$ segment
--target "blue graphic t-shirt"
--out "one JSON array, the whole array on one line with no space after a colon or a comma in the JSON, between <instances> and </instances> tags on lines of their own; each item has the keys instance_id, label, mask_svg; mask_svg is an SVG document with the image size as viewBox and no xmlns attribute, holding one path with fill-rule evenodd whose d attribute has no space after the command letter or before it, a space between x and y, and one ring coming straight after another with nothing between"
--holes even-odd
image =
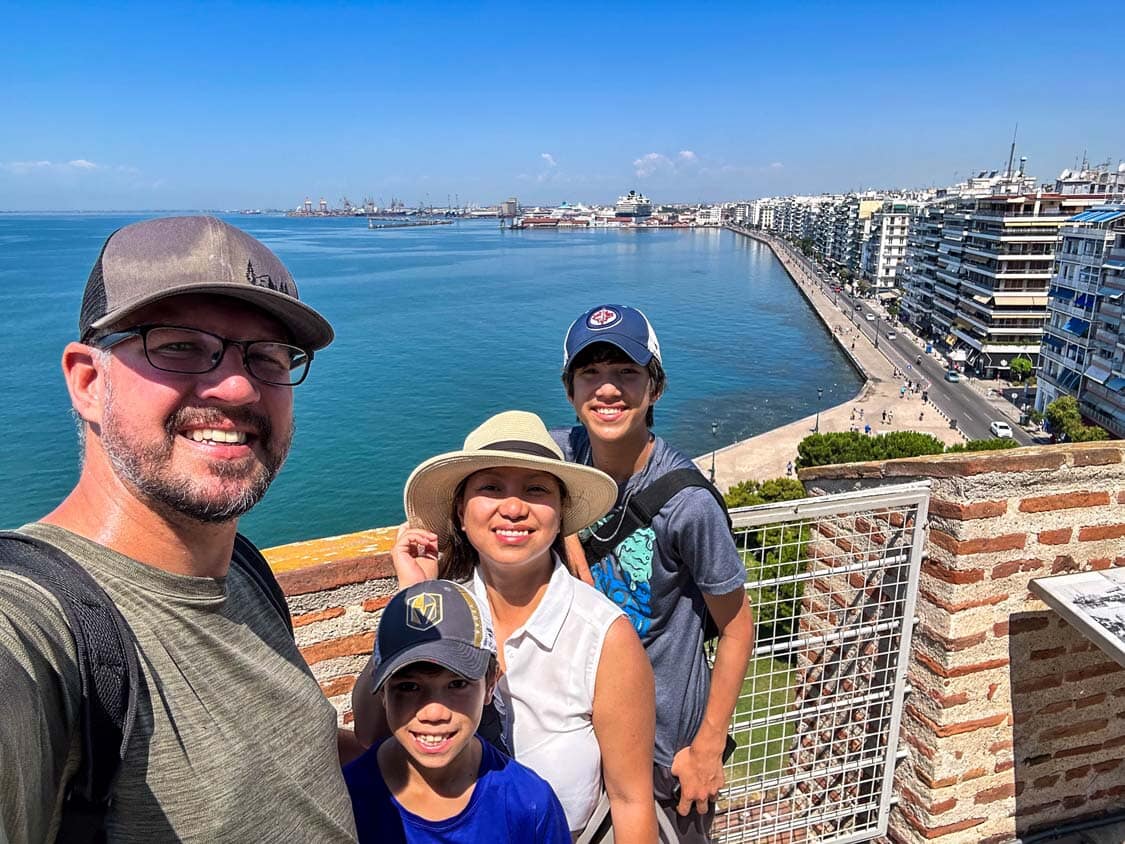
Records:
<instances>
[{"instance_id":1,"label":"blue graphic t-shirt","mask_svg":"<svg viewBox=\"0 0 1125 844\"><path fill-rule=\"evenodd\" d=\"M360 844L477 844L523 844L528 841L549 844L570 844L571 838L562 806L549 785L530 769L511 759L478 737L483 748L478 780L467 806L455 816L441 820L427 820L406 810L392 795L385 784L377 760L378 743L344 768L344 778L351 797Z\"/></svg>"},{"instance_id":2,"label":"blue graphic t-shirt","mask_svg":"<svg viewBox=\"0 0 1125 844\"><path fill-rule=\"evenodd\" d=\"M706 489L688 488L673 496L648 526L619 539L612 553L601 560L588 560L596 587L622 608L639 634L654 669L656 684L656 764L669 767L676 752L689 744L701 725L710 686L710 673L704 653L705 594L722 595L742 587L747 575L721 507ZM648 464L619 487L618 506L671 470L695 466L689 459L656 436ZM551 431L569 461L592 465L592 453L584 426ZM580 534L583 539L591 530L607 542L618 538L596 533L604 527L605 519Z\"/></svg>"}]
</instances>

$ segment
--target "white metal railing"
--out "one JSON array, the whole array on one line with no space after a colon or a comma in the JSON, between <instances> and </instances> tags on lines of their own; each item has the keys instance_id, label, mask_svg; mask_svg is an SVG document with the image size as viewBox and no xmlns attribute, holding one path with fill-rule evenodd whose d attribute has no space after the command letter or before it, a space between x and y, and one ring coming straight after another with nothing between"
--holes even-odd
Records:
<instances>
[{"instance_id":1,"label":"white metal railing","mask_svg":"<svg viewBox=\"0 0 1125 844\"><path fill-rule=\"evenodd\" d=\"M757 627L756 648L732 722L737 747L726 767L726 783L713 830L716 842L791 841L837 843L867 841L884 834L893 800L892 786L929 495L928 481L732 510L732 523L751 580L747 585Z\"/></svg>"}]
</instances>

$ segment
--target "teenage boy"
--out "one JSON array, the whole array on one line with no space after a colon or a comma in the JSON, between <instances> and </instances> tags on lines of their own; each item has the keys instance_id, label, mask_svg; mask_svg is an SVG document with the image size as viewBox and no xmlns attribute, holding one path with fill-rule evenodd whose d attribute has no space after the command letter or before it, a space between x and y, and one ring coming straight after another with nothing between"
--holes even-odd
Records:
<instances>
[{"instance_id":1,"label":"teenage boy","mask_svg":"<svg viewBox=\"0 0 1125 844\"><path fill-rule=\"evenodd\" d=\"M471 593L452 581L429 580L400 591L385 608L376 634L374 692L381 694L391 735L343 769L352 800L360 842L384 843L462 842L570 844L571 840L563 808L548 784L531 770L514 761L476 735L484 706L490 698L498 675L495 642L486 612Z\"/></svg>"},{"instance_id":2,"label":"teenage boy","mask_svg":"<svg viewBox=\"0 0 1125 844\"><path fill-rule=\"evenodd\" d=\"M723 760L728 728L745 675L753 643L753 623L744 588L745 569L730 532L725 511L700 476L662 503L649 523L634 527L618 518L632 500L674 470L695 469L691 460L652 433L653 408L666 386L657 337L645 315L632 307L601 305L587 311L570 326L565 339L562 380L581 425L555 433L569 459L599 468L619 484L618 506L602 522L581 534L582 547L569 538L568 551L575 569L624 609L639 634L654 668L656 686L655 796L684 842L707 842L714 814L713 802L724 782ZM719 632L714 667L709 671L704 649L708 616Z\"/></svg>"}]
</instances>

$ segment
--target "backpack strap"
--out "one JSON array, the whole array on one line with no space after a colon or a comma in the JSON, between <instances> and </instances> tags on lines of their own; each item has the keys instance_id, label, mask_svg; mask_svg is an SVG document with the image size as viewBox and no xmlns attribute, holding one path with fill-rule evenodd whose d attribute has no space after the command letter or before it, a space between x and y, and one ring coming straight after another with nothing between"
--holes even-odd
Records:
<instances>
[{"instance_id":1,"label":"backpack strap","mask_svg":"<svg viewBox=\"0 0 1125 844\"><path fill-rule=\"evenodd\" d=\"M112 800L112 790L135 723L140 672L131 629L107 595L81 564L49 543L15 532L0 532L0 567L40 585L58 600L75 641L81 692L79 727L81 735L81 758L77 772L67 784L57 842L75 843L105 841L105 817Z\"/></svg>"},{"instance_id":2,"label":"backpack strap","mask_svg":"<svg viewBox=\"0 0 1125 844\"><path fill-rule=\"evenodd\" d=\"M584 548L593 558L591 562L603 559L612 552L618 544L637 530L650 525L657 514L674 496L684 489L696 487L706 489L721 507L730 527L731 523L725 502L716 488L694 467L686 467L665 473L636 495L627 496L622 506L615 507L604 522L595 529L582 543Z\"/></svg>"},{"instance_id":3,"label":"backpack strap","mask_svg":"<svg viewBox=\"0 0 1125 844\"><path fill-rule=\"evenodd\" d=\"M290 633L293 633L292 618L283 592L268 562L257 548L242 534L236 534L231 563L247 575L267 597L282 619Z\"/></svg>"}]
</instances>

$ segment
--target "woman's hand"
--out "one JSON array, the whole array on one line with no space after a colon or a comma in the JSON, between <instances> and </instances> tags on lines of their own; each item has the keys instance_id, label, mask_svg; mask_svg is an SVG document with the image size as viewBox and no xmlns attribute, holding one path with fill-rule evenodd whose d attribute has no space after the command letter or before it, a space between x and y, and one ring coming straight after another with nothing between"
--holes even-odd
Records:
<instances>
[{"instance_id":1,"label":"woman's hand","mask_svg":"<svg viewBox=\"0 0 1125 844\"><path fill-rule=\"evenodd\" d=\"M420 528L412 528L404 523L399 529L391 554L400 590L426 580L438 578L438 538L436 534Z\"/></svg>"}]
</instances>

